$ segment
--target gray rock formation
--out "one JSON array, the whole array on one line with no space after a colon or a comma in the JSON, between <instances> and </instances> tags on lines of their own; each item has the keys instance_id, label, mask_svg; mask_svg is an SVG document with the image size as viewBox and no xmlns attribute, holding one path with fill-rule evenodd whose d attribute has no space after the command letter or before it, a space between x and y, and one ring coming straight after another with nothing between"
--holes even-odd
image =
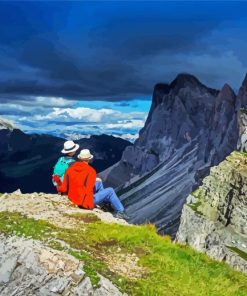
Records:
<instances>
[{"instance_id":1,"label":"gray rock formation","mask_svg":"<svg viewBox=\"0 0 247 296\"><path fill-rule=\"evenodd\" d=\"M142 223L148 221L156 224L160 232L174 235L178 227L182 208L188 194L193 191L208 173L210 167L217 164L238 147L237 146L239 136L238 113L239 108L244 105L247 100L247 79L245 79L238 98L227 84L219 91L208 88L191 75L181 74L170 85L162 84L157 84L154 90L152 106L144 128L140 132L139 138L132 147L126 147L120 162L103 172L102 176L109 185L118 188L121 198L129 213L133 218L132 223Z\"/></svg>"},{"instance_id":2,"label":"gray rock formation","mask_svg":"<svg viewBox=\"0 0 247 296\"><path fill-rule=\"evenodd\" d=\"M89 278L85 276L83 269L83 264L73 257L63 252L52 249L44 246L40 242L16 237L6 237L3 235L0 236L0 296L28 296L26 295L48 296L64 295L65 296L119 296L123 295L107 278L100 276L99 288L93 287Z\"/></svg>"},{"instance_id":3,"label":"gray rock formation","mask_svg":"<svg viewBox=\"0 0 247 296\"><path fill-rule=\"evenodd\" d=\"M240 88L238 95L237 102L238 100L238 107L241 108L241 107L245 109L247 109L247 73L241 87Z\"/></svg>"},{"instance_id":4,"label":"gray rock formation","mask_svg":"<svg viewBox=\"0 0 247 296\"><path fill-rule=\"evenodd\" d=\"M239 128L239 139L237 147L238 150L242 152L247 152L247 109L241 108L239 112L238 122Z\"/></svg>"},{"instance_id":5,"label":"gray rock formation","mask_svg":"<svg viewBox=\"0 0 247 296\"><path fill-rule=\"evenodd\" d=\"M185 205L182 212L181 221L178 232L176 236L176 240L181 243L187 243L197 250L205 252L214 259L224 260L236 269L247 272L247 226L246 222L247 216L247 173L246 169L247 161L247 156L239 152L234 152L216 167L212 168L209 176L204 179L202 186L187 198L187 205Z\"/></svg>"}]
</instances>

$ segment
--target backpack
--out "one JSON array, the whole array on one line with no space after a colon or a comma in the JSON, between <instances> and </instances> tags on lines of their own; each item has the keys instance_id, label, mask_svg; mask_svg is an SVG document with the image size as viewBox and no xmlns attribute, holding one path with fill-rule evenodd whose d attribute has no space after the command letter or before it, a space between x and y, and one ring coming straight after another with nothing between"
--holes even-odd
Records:
<instances>
[{"instance_id":1,"label":"backpack","mask_svg":"<svg viewBox=\"0 0 247 296\"><path fill-rule=\"evenodd\" d=\"M65 173L68 168L75 160L72 158L67 158L63 157L59 158L55 166L54 165L53 176L58 176L61 181L63 181L63 178ZM57 186L57 182L54 182L54 177L53 179L53 183L56 187Z\"/></svg>"}]
</instances>

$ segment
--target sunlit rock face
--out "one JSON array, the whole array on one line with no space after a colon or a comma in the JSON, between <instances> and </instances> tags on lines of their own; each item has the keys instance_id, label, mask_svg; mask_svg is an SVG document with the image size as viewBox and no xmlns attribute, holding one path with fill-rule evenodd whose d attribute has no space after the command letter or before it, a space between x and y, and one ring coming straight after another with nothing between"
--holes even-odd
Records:
<instances>
[{"instance_id":1,"label":"sunlit rock face","mask_svg":"<svg viewBox=\"0 0 247 296\"><path fill-rule=\"evenodd\" d=\"M202 186L190 195L187 200L187 204L183 207L180 226L176 236L177 241L191 245L194 248L207 254L217 260L223 260L227 262L235 268L242 271L247 272L247 241L246 237L247 231L246 221L247 215L247 172L246 168L247 164L247 157L246 153L234 152L217 166L211 168L210 173L203 181Z\"/></svg>"},{"instance_id":2,"label":"sunlit rock face","mask_svg":"<svg viewBox=\"0 0 247 296\"><path fill-rule=\"evenodd\" d=\"M238 110L244 106L244 102L247 101L246 90L246 78L237 97L230 86L225 84L220 91L209 88L204 85L193 76L186 74L181 74L170 84L157 84L154 89L152 106L144 128L140 132L139 138L132 147L127 147L124 152L121 161L101 174L109 185L117 187L122 200L135 223L142 223L148 221L156 224L160 232L174 235L179 224L182 207L188 194L196 188L208 173L210 167L219 163L237 147L239 137Z\"/></svg>"}]
</instances>

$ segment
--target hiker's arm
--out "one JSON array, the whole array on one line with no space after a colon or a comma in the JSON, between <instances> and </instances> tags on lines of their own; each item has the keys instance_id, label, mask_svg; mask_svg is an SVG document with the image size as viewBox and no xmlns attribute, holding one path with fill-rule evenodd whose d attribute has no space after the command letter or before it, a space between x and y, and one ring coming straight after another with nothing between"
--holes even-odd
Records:
<instances>
[{"instance_id":1,"label":"hiker's arm","mask_svg":"<svg viewBox=\"0 0 247 296\"><path fill-rule=\"evenodd\" d=\"M93 169L92 171L90 171L88 176L87 181L86 187L87 191L86 197L83 202L83 207L89 209L93 209L94 207L94 192L93 192L96 180L96 173Z\"/></svg>"},{"instance_id":2,"label":"hiker's arm","mask_svg":"<svg viewBox=\"0 0 247 296\"><path fill-rule=\"evenodd\" d=\"M61 185L57 187L57 191L61 193L67 193L68 183L68 176L66 171L65 173L62 184Z\"/></svg>"},{"instance_id":3,"label":"hiker's arm","mask_svg":"<svg viewBox=\"0 0 247 296\"><path fill-rule=\"evenodd\" d=\"M94 192L94 188L96 180L96 173L93 169L89 174L87 184L88 191L93 197Z\"/></svg>"}]
</instances>

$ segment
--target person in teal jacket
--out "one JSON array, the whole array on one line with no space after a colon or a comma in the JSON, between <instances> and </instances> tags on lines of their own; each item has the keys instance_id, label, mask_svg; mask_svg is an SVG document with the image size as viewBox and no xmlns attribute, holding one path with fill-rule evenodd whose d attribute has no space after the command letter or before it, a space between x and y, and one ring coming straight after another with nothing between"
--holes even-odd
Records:
<instances>
[{"instance_id":1,"label":"person in teal jacket","mask_svg":"<svg viewBox=\"0 0 247 296\"><path fill-rule=\"evenodd\" d=\"M75 162L75 160L73 157L75 156L76 152L79 148L79 145L75 143L72 141L67 141L64 143L64 147L62 151L60 152L64 154L64 156L60 157L54 167L52 178L52 181L54 185L56 187L62 183L64 176L65 173L68 168L71 164Z\"/></svg>"}]
</instances>

